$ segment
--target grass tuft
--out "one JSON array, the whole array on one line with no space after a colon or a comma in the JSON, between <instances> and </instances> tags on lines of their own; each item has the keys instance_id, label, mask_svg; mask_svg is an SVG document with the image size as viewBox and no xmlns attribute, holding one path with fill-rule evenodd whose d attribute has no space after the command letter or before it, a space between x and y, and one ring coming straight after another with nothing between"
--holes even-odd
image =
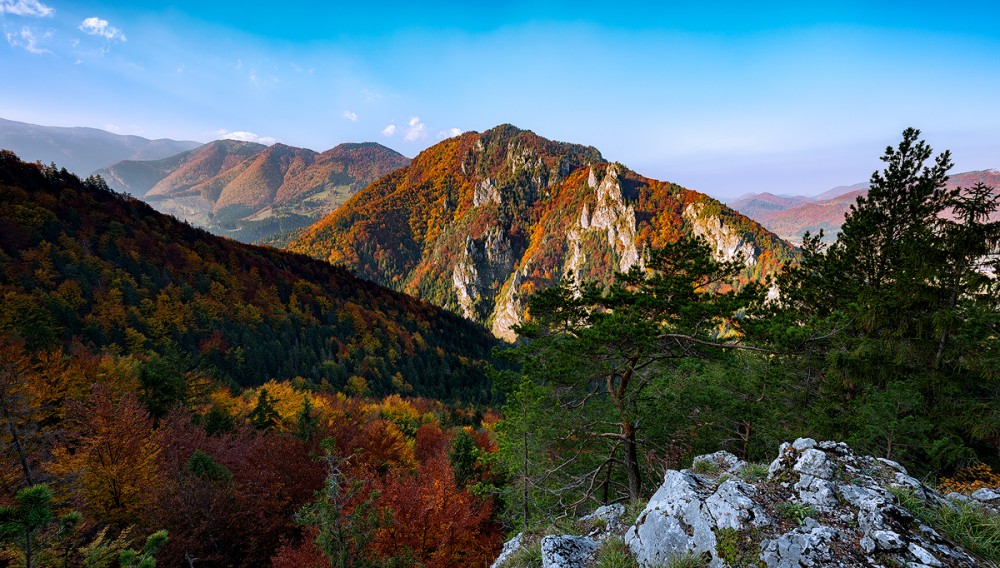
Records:
<instances>
[{"instance_id":1,"label":"grass tuft","mask_svg":"<svg viewBox=\"0 0 1000 568\"><path fill-rule=\"evenodd\" d=\"M671 558L666 564L666 568L707 568L711 560L704 555L691 552L679 554Z\"/></svg>"},{"instance_id":2,"label":"grass tuft","mask_svg":"<svg viewBox=\"0 0 1000 568\"><path fill-rule=\"evenodd\" d=\"M747 463L743 468L739 470L738 475L745 481L752 483L756 483L765 480L769 473L769 464L763 463Z\"/></svg>"},{"instance_id":3,"label":"grass tuft","mask_svg":"<svg viewBox=\"0 0 1000 568\"><path fill-rule=\"evenodd\" d=\"M698 460L693 463L691 469L693 472L705 475L714 475L720 473L722 469L718 463L708 460Z\"/></svg>"},{"instance_id":4,"label":"grass tuft","mask_svg":"<svg viewBox=\"0 0 1000 568\"><path fill-rule=\"evenodd\" d=\"M951 506L937 506L928 504L915 496L912 491L899 487L894 487L889 490L896 496L901 505L926 524L945 534L954 542L969 552L992 564L1000 565L1000 516L989 514L981 507L973 503L953 502Z\"/></svg>"},{"instance_id":5,"label":"grass tuft","mask_svg":"<svg viewBox=\"0 0 1000 568\"><path fill-rule=\"evenodd\" d=\"M541 544L540 540L535 540L529 544L520 548L511 555L503 564L502 568L542 568L542 559Z\"/></svg>"},{"instance_id":6,"label":"grass tuft","mask_svg":"<svg viewBox=\"0 0 1000 568\"><path fill-rule=\"evenodd\" d=\"M599 550L596 559L595 568L638 568L638 565L629 548L622 538L609 538Z\"/></svg>"}]
</instances>

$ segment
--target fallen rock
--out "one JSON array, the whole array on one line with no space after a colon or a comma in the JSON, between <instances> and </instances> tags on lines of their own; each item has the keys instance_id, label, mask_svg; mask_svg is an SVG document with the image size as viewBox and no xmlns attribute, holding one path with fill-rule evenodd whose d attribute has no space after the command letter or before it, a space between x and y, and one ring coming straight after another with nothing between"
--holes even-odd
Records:
<instances>
[{"instance_id":1,"label":"fallen rock","mask_svg":"<svg viewBox=\"0 0 1000 568\"><path fill-rule=\"evenodd\" d=\"M543 537L541 542L542 562L543 568L580 568L586 565L598 548L598 541L586 537L568 536L550 536Z\"/></svg>"}]
</instances>

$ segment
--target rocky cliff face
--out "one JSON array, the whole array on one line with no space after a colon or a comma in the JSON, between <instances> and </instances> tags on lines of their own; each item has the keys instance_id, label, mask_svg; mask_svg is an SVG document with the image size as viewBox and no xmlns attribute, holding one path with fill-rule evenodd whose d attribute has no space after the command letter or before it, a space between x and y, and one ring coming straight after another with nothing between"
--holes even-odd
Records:
<instances>
[{"instance_id":1,"label":"rocky cliff face","mask_svg":"<svg viewBox=\"0 0 1000 568\"><path fill-rule=\"evenodd\" d=\"M644 252L691 233L706 237L722 258L742 252L747 260L746 279L765 277L791 256L791 247L757 225L706 196L675 185L645 178L619 164L605 162L596 149L548 140L505 124L483 133L472 132L442 142L417 156L407 167L370 185L288 247L345 266L365 277L439 304L489 327L500 338L514 340L513 327L523 319L529 294L562 281L608 283L616 272L643 265Z\"/></svg>"},{"instance_id":2,"label":"rocky cliff face","mask_svg":"<svg viewBox=\"0 0 1000 568\"><path fill-rule=\"evenodd\" d=\"M739 259L747 266L753 265L756 261L760 251L751 240L749 235L736 229L724 221L719 215L707 213L704 203L692 203L685 208L684 217L689 221L692 231L695 235L703 238L713 250L716 259L727 262Z\"/></svg>"},{"instance_id":3,"label":"rocky cliff face","mask_svg":"<svg viewBox=\"0 0 1000 568\"><path fill-rule=\"evenodd\" d=\"M547 536L542 543L543 567L590 567L609 539L622 539L640 567L662 566L679 558L699 559L702 567L765 566L772 568L819 567L971 567L985 565L966 550L920 520L907 506L916 503L928 508L955 508L959 504L981 508L988 514L997 514L1000 491L980 490L970 497L954 494L944 496L909 475L902 466L889 460L858 455L843 443L799 439L783 445L765 473L724 451L696 458L691 469L666 471L663 483L634 522L625 529L603 529L584 537ZM513 568L516 548L528 545L524 537L511 542L493 568ZM599 509L596 514L614 517L601 523L603 527L615 527L625 510Z\"/></svg>"}]
</instances>

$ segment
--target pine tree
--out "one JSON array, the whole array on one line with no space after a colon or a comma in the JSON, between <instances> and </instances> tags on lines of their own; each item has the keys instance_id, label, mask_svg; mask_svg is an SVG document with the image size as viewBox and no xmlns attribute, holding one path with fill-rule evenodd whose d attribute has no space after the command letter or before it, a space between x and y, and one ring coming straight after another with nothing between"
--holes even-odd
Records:
<instances>
[{"instance_id":1,"label":"pine tree","mask_svg":"<svg viewBox=\"0 0 1000 568\"><path fill-rule=\"evenodd\" d=\"M11 507L0 507L0 541L8 541L19 547L23 554L25 568L31 568L37 565L35 561L38 550L36 544L38 533L58 520L52 510L53 493L44 483L20 489L15 496L15 505ZM70 513L66 519L77 518L76 514Z\"/></svg>"},{"instance_id":2,"label":"pine tree","mask_svg":"<svg viewBox=\"0 0 1000 568\"><path fill-rule=\"evenodd\" d=\"M557 421L562 432L549 450L560 462L542 468L544 475L560 479L579 498L575 505L598 494L601 501L641 498L644 477L643 438L647 440L655 433L640 431L665 411L658 406L682 362L741 347L741 326L747 310L763 301L762 288L753 284L721 294L718 290L733 283L743 263L716 261L707 245L700 239L685 238L649 253L645 269L634 267L630 272L616 275L616 281L605 291L592 286L578 289L565 285L546 290L533 297L530 304L531 323L517 330L529 340L510 354L523 366L532 385L525 393L540 387L543 391L524 400L545 398L546 412ZM513 436L506 443L517 444Z\"/></svg>"},{"instance_id":3,"label":"pine tree","mask_svg":"<svg viewBox=\"0 0 1000 568\"><path fill-rule=\"evenodd\" d=\"M258 430L270 430L276 428L280 422L280 416L274 404L275 400L270 396L266 388L261 388L255 406L250 412L247 417L251 425Z\"/></svg>"},{"instance_id":4,"label":"pine tree","mask_svg":"<svg viewBox=\"0 0 1000 568\"><path fill-rule=\"evenodd\" d=\"M379 566L367 549L377 530L388 521L374 507L371 494L366 498L362 495L360 482L350 480L344 472L346 460L335 453L333 439L327 439L323 441L324 453L322 459L328 468L324 488L316 493L316 500L302 507L296 516L296 524L315 528L315 544L335 568L357 567L362 568Z\"/></svg>"},{"instance_id":5,"label":"pine tree","mask_svg":"<svg viewBox=\"0 0 1000 568\"><path fill-rule=\"evenodd\" d=\"M458 432L453 440L448 453L448 458L454 474L456 485L460 488L464 488L469 482L473 481L476 475L477 461L478 450L472 437L463 429Z\"/></svg>"},{"instance_id":6,"label":"pine tree","mask_svg":"<svg viewBox=\"0 0 1000 568\"><path fill-rule=\"evenodd\" d=\"M315 413L309 395L305 394L303 397L303 404L297 417L297 421L296 436L305 442L309 442L313 439L319 427L319 418Z\"/></svg>"},{"instance_id":7,"label":"pine tree","mask_svg":"<svg viewBox=\"0 0 1000 568\"><path fill-rule=\"evenodd\" d=\"M973 457L971 426L978 423L982 433L978 438L1000 438L1000 409L991 408L998 392L995 345L997 314L996 277L984 268L997 253L998 227L987 219L997 208L1000 197L988 188L949 189L946 183L951 161L947 151L935 157L916 129L907 129L897 147L885 149L883 170L872 174L869 193L853 204L837 241L824 252L817 238L806 238L801 264L780 281L784 309L785 337L797 340L806 359L801 371L819 376L812 417L819 435L843 438L867 451L933 468L946 468ZM991 419L970 421L974 407Z\"/></svg>"}]
</instances>

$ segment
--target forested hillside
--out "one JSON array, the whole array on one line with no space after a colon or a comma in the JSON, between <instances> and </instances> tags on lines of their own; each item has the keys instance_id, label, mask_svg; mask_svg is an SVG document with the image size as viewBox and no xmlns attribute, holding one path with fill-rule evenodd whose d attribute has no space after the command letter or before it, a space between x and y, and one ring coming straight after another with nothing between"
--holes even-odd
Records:
<instances>
[{"instance_id":1,"label":"forested hillside","mask_svg":"<svg viewBox=\"0 0 1000 568\"><path fill-rule=\"evenodd\" d=\"M8 151L0 164L0 297L0 331L22 338L31 347L78 344L89 350L121 352L164 361L169 367L202 374L238 385L257 385L269 379L302 377L340 389L351 383L357 391L378 394L409 392L442 398L485 402L489 397L483 366L492 343L484 329L438 308L351 276L347 271L301 256L222 239L158 213L142 202L114 194L98 179L81 180L66 172L21 162Z\"/></svg>"},{"instance_id":2,"label":"forested hillside","mask_svg":"<svg viewBox=\"0 0 1000 568\"><path fill-rule=\"evenodd\" d=\"M487 489L500 481L492 460L495 416L478 404L492 399L484 368L494 340L479 326L429 304L390 291L313 259L220 238L158 213L138 200L112 192L99 177L82 181L63 170L22 162L9 151L0 154L0 565L35 567L190 566L373 566L485 567L497 553L501 536L494 503Z\"/></svg>"},{"instance_id":3,"label":"forested hillside","mask_svg":"<svg viewBox=\"0 0 1000 568\"><path fill-rule=\"evenodd\" d=\"M482 133L471 132L441 142L418 155L410 165L370 185L299 238L288 248L343 266L364 277L433 302L489 326L497 336L513 340L512 327L523 319L527 296L565 280L610 282L615 272L644 263L648 250L661 247L685 235L700 235L709 242L718 258L744 257L743 280L763 281L792 256L791 247L752 221L704 195L679 186L642 177L619 164L606 163L597 149L549 140L509 125L502 125Z\"/></svg>"}]
</instances>

